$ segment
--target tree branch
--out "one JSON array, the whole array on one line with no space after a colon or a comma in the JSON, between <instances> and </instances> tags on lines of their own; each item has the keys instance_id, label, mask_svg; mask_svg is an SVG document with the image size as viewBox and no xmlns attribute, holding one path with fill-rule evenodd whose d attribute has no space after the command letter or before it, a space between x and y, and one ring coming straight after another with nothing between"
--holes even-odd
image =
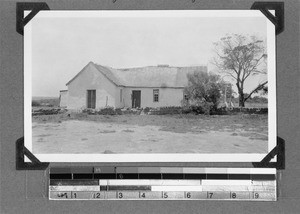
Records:
<instances>
[{"instance_id":1,"label":"tree branch","mask_svg":"<svg viewBox=\"0 0 300 214\"><path fill-rule=\"evenodd\" d=\"M252 94L255 93L260 90L263 89L264 85L265 85L269 82L267 81L263 82L265 83L260 84L253 90L252 91L245 99L244 97L244 102L251 97Z\"/></svg>"}]
</instances>

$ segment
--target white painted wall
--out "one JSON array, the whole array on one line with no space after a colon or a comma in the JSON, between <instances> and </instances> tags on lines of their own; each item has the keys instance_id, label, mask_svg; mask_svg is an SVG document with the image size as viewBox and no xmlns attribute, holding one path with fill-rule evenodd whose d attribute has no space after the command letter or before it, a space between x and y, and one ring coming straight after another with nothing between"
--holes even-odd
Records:
<instances>
[{"instance_id":1,"label":"white painted wall","mask_svg":"<svg viewBox=\"0 0 300 214\"><path fill-rule=\"evenodd\" d=\"M59 108L60 107L67 107L68 105L68 91L66 90L63 91L60 91Z\"/></svg>"},{"instance_id":2,"label":"white painted wall","mask_svg":"<svg viewBox=\"0 0 300 214\"><path fill-rule=\"evenodd\" d=\"M125 107L132 107L132 102L131 98L132 90L141 90L141 106L142 108L149 107L154 107L175 106L181 106L181 102L183 98L183 89L179 88L126 88L123 90L124 98L124 103ZM159 89L159 102L153 102L153 89Z\"/></svg>"},{"instance_id":3,"label":"white painted wall","mask_svg":"<svg viewBox=\"0 0 300 214\"><path fill-rule=\"evenodd\" d=\"M124 108L125 106L125 100L124 96L125 88L123 87L118 87L116 88L115 103L116 103L115 106L117 108ZM122 93L121 92L120 90L122 90ZM122 98L121 95L121 93L122 94Z\"/></svg>"},{"instance_id":4,"label":"white painted wall","mask_svg":"<svg viewBox=\"0 0 300 214\"><path fill-rule=\"evenodd\" d=\"M68 109L72 109L77 110L82 109L87 107L87 90L96 90L96 109L102 108L106 106L116 107L116 101L120 98L117 97L118 91L116 85L109 80L90 63L85 68L68 86Z\"/></svg>"}]
</instances>

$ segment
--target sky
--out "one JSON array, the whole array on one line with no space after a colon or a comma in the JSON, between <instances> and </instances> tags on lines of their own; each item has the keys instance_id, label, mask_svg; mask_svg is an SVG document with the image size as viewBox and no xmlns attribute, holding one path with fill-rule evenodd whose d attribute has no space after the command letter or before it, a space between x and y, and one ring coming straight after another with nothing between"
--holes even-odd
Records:
<instances>
[{"instance_id":1,"label":"sky","mask_svg":"<svg viewBox=\"0 0 300 214\"><path fill-rule=\"evenodd\" d=\"M31 36L32 48L31 54L32 58L32 96L58 97L60 90L68 89L65 84L71 79L87 64L91 61L95 63L116 68L126 68L148 66L154 66L160 64L167 64L171 66L183 66L208 65L209 70L213 69L210 61L213 56L213 43L216 42L227 34L232 34L236 33L246 35L255 35L260 38L266 39L267 33L267 23L265 18L253 18L245 17L241 18L219 17L180 17L166 18L156 17L151 18L147 17L118 17L111 18L107 17L97 18L47 18L44 17L40 18L35 18L31 21L32 27L32 32ZM255 85L265 77L257 76L246 84L245 91L249 91Z\"/></svg>"}]
</instances>

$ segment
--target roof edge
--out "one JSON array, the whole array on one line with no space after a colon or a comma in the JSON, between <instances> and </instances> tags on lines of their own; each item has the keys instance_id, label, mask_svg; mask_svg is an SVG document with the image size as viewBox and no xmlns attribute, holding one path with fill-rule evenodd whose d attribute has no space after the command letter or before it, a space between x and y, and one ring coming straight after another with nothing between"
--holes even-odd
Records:
<instances>
[{"instance_id":1,"label":"roof edge","mask_svg":"<svg viewBox=\"0 0 300 214\"><path fill-rule=\"evenodd\" d=\"M67 86L81 74L89 65L93 65L95 64L91 61L85 66L84 67L84 68L79 71L71 80L66 83L66 87Z\"/></svg>"}]
</instances>

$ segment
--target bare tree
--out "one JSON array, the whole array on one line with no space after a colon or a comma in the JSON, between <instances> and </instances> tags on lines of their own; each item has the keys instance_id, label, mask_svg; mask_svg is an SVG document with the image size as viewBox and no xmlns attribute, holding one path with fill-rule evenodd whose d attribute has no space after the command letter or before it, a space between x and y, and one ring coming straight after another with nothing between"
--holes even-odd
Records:
<instances>
[{"instance_id":1,"label":"bare tree","mask_svg":"<svg viewBox=\"0 0 300 214\"><path fill-rule=\"evenodd\" d=\"M268 81L263 82L258 84L249 94L250 95L245 96L244 89L245 81L251 76L259 74L266 74L267 71L266 66L266 61L267 55L265 52L264 42L260 40L254 36L248 37L242 35L236 34L235 34L221 38L218 42L214 43L215 51L216 56L213 59L212 63L218 68L219 72L221 72L235 80L239 96L239 106L244 108L246 100L250 98L253 93L256 93L261 90L267 85Z\"/></svg>"}]
</instances>

